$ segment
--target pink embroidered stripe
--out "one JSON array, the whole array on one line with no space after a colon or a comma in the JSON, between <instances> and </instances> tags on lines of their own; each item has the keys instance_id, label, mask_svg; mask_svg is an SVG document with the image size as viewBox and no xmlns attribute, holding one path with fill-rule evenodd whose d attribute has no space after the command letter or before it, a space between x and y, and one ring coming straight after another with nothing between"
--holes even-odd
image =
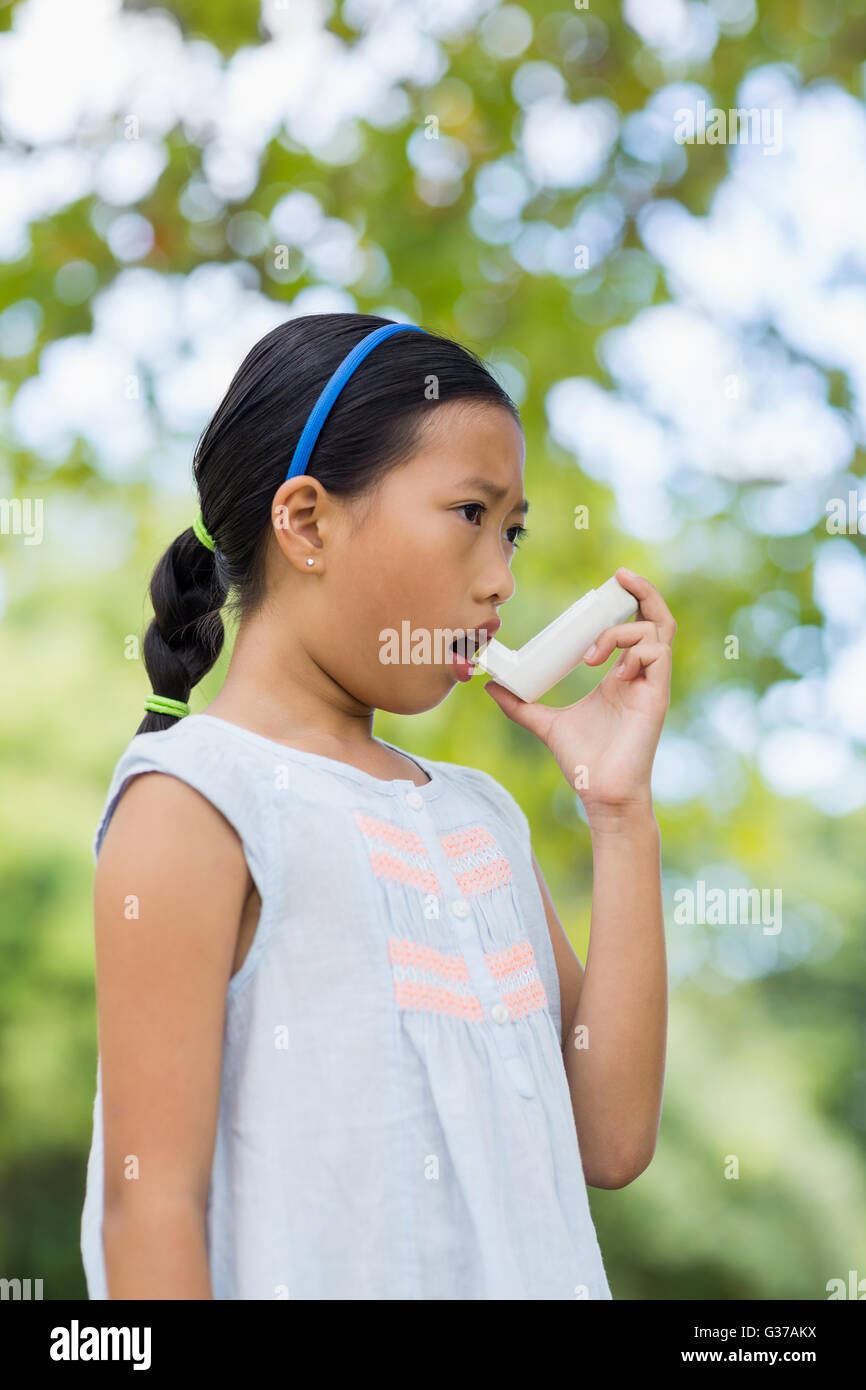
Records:
<instances>
[{"instance_id":1,"label":"pink embroidered stripe","mask_svg":"<svg viewBox=\"0 0 866 1390\"><path fill-rule=\"evenodd\" d=\"M390 855L374 851L370 853L370 864L375 874L379 877L414 886L426 893L440 893L438 881L432 869L425 870Z\"/></svg>"},{"instance_id":2,"label":"pink embroidered stripe","mask_svg":"<svg viewBox=\"0 0 866 1390\"><path fill-rule=\"evenodd\" d=\"M469 971L461 954L447 955L423 943L391 937L387 943L394 980L395 999L401 1009L443 1013L473 1021L482 1021L483 1009L479 999L469 991Z\"/></svg>"},{"instance_id":3,"label":"pink embroidered stripe","mask_svg":"<svg viewBox=\"0 0 866 1390\"><path fill-rule=\"evenodd\" d=\"M381 820L360 812L353 812L354 819L366 836L380 840L399 850L425 858L428 856L423 838L414 832L406 830L390 822Z\"/></svg>"},{"instance_id":4,"label":"pink embroidered stripe","mask_svg":"<svg viewBox=\"0 0 866 1390\"><path fill-rule=\"evenodd\" d=\"M482 826L471 826L464 829L438 835L446 854L452 858L468 854L483 848L488 849L496 849L496 842L488 830Z\"/></svg>"},{"instance_id":5,"label":"pink embroidered stripe","mask_svg":"<svg viewBox=\"0 0 866 1390\"><path fill-rule=\"evenodd\" d=\"M426 984L395 981L395 998L401 1008L407 1010L419 1010L450 1014L472 1021L483 1021L483 1011L480 1001L474 996L468 995L462 996L449 991Z\"/></svg>"},{"instance_id":6,"label":"pink embroidered stripe","mask_svg":"<svg viewBox=\"0 0 866 1390\"><path fill-rule=\"evenodd\" d=\"M525 968L535 971L535 959L531 944L527 939L512 946L493 953L485 953L488 967L496 979L500 980L517 970Z\"/></svg>"},{"instance_id":7,"label":"pink embroidered stripe","mask_svg":"<svg viewBox=\"0 0 866 1390\"><path fill-rule=\"evenodd\" d=\"M484 1018L483 1005L470 989L471 980L466 962L461 954L445 954L424 943L392 937L388 941L388 951L394 979L395 1000L401 1009L443 1013L479 1022ZM484 955L487 966L500 988L511 1018L518 1019L547 1006L547 996L537 968L531 942L524 940L508 948Z\"/></svg>"},{"instance_id":8,"label":"pink embroidered stripe","mask_svg":"<svg viewBox=\"0 0 866 1390\"><path fill-rule=\"evenodd\" d=\"M485 959L491 974L502 990L504 999L512 1018L521 1018L532 1012L547 1006L547 997L537 967L531 943L526 939L511 947L492 953L485 953Z\"/></svg>"},{"instance_id":9,"label":"pink embroidered stripe","mask_svg":"<svg viewBox=\"0 0 866 1390\"><path fill-rule=\"evenodd\" d=\"M443 896L443 890L422 837L395 824L355 810L354 819L366 838L371 867L378 878L415 888L428 895ZM437 835L459 892L468 897L491 891L512 881L511 867L493 836L484 826L476 825Z\"/></svg>"},{"instance_id":10,"label":"pink embroidered stripe","mask_svg":"<svg viewBox=\"0 0 866 1390\"><path fill-rule=\"evenodd\" d=\"M389 957L393 963L398 962L403 965L434 972L439 975L454 980L467 981L469 977L467 964L461 955L446 955L423 943L391 937L389 941Z\"/></svg>"},{"instance_id":11,"label":"pink embroidered stripe","mask_svg":"<svg viewBox=\"0 0 866 1390\"><path fill-rule=\"evenodd\" d=\"M503 992L503 1000L508 1007L512 1018L523 1018L528 1014L544 1008L547 1004L547 1000L543 985L540 981L513 992Z\"/></svg>"},{"instance_id":12,"label":"pink embroidered stripe","mask_svg":"<svg viewBox=\"0 0 866 1390\"><path fill-rule=\"evenodd\" d=\"M451 862L455 880L463 896L471 896L509 884L512 876L509 862L502 853L495 839L485 827L478 825L438 836L445 854Z\"/></svg>"},{"instance_id":13,"label":"pink embroidered stripe","mask_svg":"<svg viewBox=\"0 0 866 1390\"><path fill-rule=\"evenodd\" d=\"M442 894L439 882L431 863L423 839L415 833L404 829L390 822L381 820L360 812L353 812L354 819L366 838L371 866L377 877L412 886L425 893Z\"/></svg>"}]
</instances>

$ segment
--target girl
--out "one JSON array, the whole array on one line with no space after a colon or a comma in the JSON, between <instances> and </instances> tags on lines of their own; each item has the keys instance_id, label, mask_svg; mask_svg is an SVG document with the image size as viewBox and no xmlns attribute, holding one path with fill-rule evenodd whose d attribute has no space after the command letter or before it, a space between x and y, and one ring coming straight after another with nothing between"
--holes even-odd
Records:
<instances>
[{"instance_id":1,"label":"girl","mask_svg":"<svg viewBox=\"0 0 866 1390\"><path fill-rule=\"evenodd\" d=\"M617 571L640 601L640 620L605 631L594 661L626 646L622 666L566 710L524 703L493 682L487 686L505 713L544 741L571 785L578 763L595 855L592 942L584 975L555 911L530 844L528 820L510 794L484 770L412 756L371 733L377 707L408 716L434 707L472 673L468 656L499 627L498 610L515 590L510 565L523 528L523 439L516 408L476 356L445 337L372 316L348 313L291 318L250 350L198 444L193 462L202 512L156 565L144 659L153 688L142 723L116 766L93 847L99 1055L81 1249L91 1299L610 1299L610 1294L585 1187L622 1187L647 1166L654 1149L661 1103L667 998L656 826L649 777L668 698L673 618L648 581ZM225 684L205 712L189 716L188 695L219 657L226 600L240 622ZM468 635L463 655L450 650L454 632Z\"/></svg>"}]
</instances>

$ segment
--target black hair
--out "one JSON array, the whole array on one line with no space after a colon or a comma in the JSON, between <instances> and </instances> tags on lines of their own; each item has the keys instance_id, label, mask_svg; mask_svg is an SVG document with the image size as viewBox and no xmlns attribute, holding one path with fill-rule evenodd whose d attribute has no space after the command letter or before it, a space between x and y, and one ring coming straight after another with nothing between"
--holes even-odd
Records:
<instances>
[{"instance_id":1,"label":"black hair","mask_svg":"<svg viewBox=\"0 0 866 1390\"><path fill-rule=\"evenodd\" d=\"M174 540L153 570L150 591L154 614L143 641L143 658L153 693L184 701L218 659L224 642L223 610L244 617L255 611L264 598L265 553L272 524L272 500L287 473L301 431L323 387L346 355L366 334L394 321L369 314L343 312L300 316L287 320L261 338L246 355L194 450L193 465L204 523L216 546L211 552L189 527ZM453 340L432 332L396 333L376 346L344 385L327 416L305 471L338 498L355 500L374 493L389 472L415 453L425 422L438 405L473 401L506 408L520 424L517 407L477 354ZM147 711L136 734L170 728L179 717Z\"/></svg>"}]
</instances>

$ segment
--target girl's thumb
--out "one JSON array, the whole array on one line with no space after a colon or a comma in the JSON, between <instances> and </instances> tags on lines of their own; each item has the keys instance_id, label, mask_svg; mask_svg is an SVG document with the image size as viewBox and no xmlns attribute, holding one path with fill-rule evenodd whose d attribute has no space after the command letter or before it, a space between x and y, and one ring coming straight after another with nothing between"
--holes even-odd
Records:
<instances>
[{"instance_id":1,"label":"girl's thumb","mask_svg":"<svg viewBox=\"0 0 866 1390\"><path fill-rule=\"evenodd\" d=\"M515 723L542 738L542 731L550 721L550 710L546 707L533 703L525 702L494 680L489 680L484 685L484 689L495 701L503 712Z\"/></svg>"}]
</instances>

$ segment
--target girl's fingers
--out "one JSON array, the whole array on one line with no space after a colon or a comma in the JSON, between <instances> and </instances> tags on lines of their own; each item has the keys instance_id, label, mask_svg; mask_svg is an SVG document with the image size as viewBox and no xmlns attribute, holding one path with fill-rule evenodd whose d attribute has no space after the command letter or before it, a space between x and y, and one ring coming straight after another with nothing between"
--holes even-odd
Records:
<instances>
[{"instance_id":1,"label":"girl's fingers","mask_svg":"<svg viewBox=\"0 0 866 1390\"><path fill-rule=\"evenodd\" d=\"M656 623L660 640L671 643L676 632L677 624L658 590L646 579L623 567L616 570L615 578L639 600L639 616Z\"/></svg>"},{"instance_id":2,"label":"girl's fingers","mask_svg":"<svg viewBox=\"0 0 866 1390\"><path fill-rule=\"evenodd\" d=\"M662 642L653 643L640 643L626 651L612 669L616 674L616 679L626 682L639 676L645 668L648 680L655 684L666 684L669 678L669 673L672 657L670 645Z\"/></svg>"},{"instance_id":3,"label":"girl's fingers","mask_svg":"<svg viewBox=\"0 0 866 1390\"><path fill-rule=\"evenodd\" d=\"M616 646L631 647L643 639L659 642L660 636L656 624L650 621L640 621L636 620L605 629L596 640L593 648L582 658L586 664L595 664L607 659Z\"/></svg>"}]
</instances>

